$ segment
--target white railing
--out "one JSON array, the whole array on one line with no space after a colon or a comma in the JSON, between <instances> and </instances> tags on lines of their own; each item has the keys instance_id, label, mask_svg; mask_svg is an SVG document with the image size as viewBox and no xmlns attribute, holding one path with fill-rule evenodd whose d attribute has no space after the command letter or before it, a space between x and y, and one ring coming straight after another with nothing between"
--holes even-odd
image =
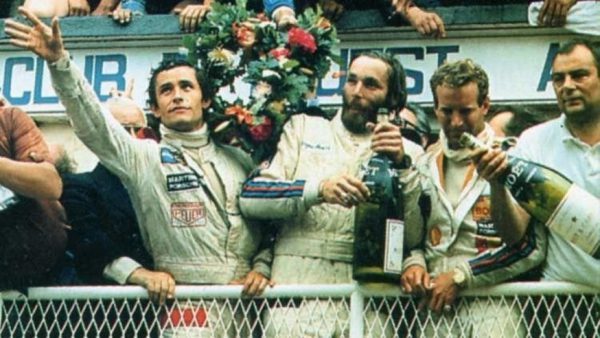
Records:
<instances>
[{"instance_id":1,"label":"white railing","mask_svg":"<svg viewBox=\"0 0 600 338\"><path fill-rule=\"evenodd\" d=\"M0 337L246 337L436 337L458 336L470 337L600 337L600 290L568 283L529 282L504 284L488 288L464 291L454 307L441 315L418 308L419 300L403 295L398 288L365 287L353 284L333 285L281 285L268 289L262 297L254 299L240 297L241 286L177 286L175 299L162 306L151 304L143 288L131 286L118 287L64 287L30 288L27 295L11 292L1 292Z\"/></svg>"}]
</instances>

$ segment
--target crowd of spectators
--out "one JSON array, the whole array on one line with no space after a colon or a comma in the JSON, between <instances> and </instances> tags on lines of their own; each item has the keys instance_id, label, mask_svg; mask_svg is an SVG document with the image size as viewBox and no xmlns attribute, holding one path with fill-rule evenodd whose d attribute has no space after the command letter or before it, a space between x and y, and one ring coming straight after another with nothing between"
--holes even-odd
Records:
<instances>
[{"instance_id":1,"label":"crowd of spectators","mask_svg":"<svg viewBox=\"0 0 600 338\"><path fill-rule=\"evenodd\" d=\"M598 174L600 134L600 48L585 41L574 41L559 50L553 62L552 81L562 115L554 118L518 107L492 107L487 72L471 60L460 60L439 66L430 81L435 119L442 131L434 136L429 117L418 105L407 103L406 78L400 61L385 53L365 52L351 61L342 93L343 105L331 119L305 114L294 115L286 124L274 158L258 168L243 151L212 141L203 117L215 94L200 69L184 61L165 61L152 71L148 92L151 112L160 122L158 130L148 129L144 113L131 101L131 89L115 96L103 107L65 50L57 18L48 27L37 16L110 15L124 25L137 15L173 12L180 16L182 30L192 32L209 9L210 1L153 2L140 0L47 2L27 0L21 12L30 24L7 20L5 31L15 46L26 48L47 61L53 84L79 138L100 158L100 164L90 173L58 172L52 164L61 156L52 156L32 120L20 109L0 104L0 190L0 218L3 242L0 261L2 289L56 282L62 284L137 284L146 288L152 300L161 304L174 297L175 284L242 284L245 295L259 295L271 284L336 284L352 282L353 207L369 199L369 190L357 176L360 166L375 153L387 154L399 172L403 188L406 256L400 284L405 292L420 298L423 305L436 313L419 334L431 337L439 321L459 321L475 335L522 336L522 326L500 327L495 317L513 318L504 322L519 322L520 310L498 301L468 303L460 312L450 312L460 290L509 281L541 265L544 279L567 281L599 288L600 263L535 220L512 199L500 179L508 167L507 153L498 146L502 137L523 135L514 152L558 170L564 165L558 157L541 158L543 151L531 152L550 143L563 155L568 153L575 163L591 156L594 165L565 168L565 175L600 199ZM270 309L262 319L269 328L285 328L285 332L265 332L266 336L345 335L343 324L330 318L349 318L342 303L330 302L327 313L314 313L317 300ZM445 27L439 16L420 7L474 4L469 1L398 1L391 2L392 13L398 13L423 35L445 37ZM240 321L241 314L217 301L206 315L216 336L246 336L223 323ZM282 27L296 24L296 13L315 2L265 1L265 9ZM564 2L546 0L540 19L545 24L560 24L567 13ZM334 21L347 9L364 9L366 5L348 1L322 0L318 3ZM390 314L371 309L365 313L375 336L394 336L379 318ZM492 148L475 154L461 146L458 140L463 131L477 137ZM401 124L374 124L373 117L381 106L399 113ZM473 310L481 311L491 321L473 322ZM279 223L274 236L264 226L275 219ZM585 271L573 271L572 261L582 262ZM461 333L437 331L443 336Z\"/></svg>"},{"instance_id":2,"label":"crowd of spectators","mask_svg":"<svg viewBox=\"0 0 600 338\"><path fill-rule=\"evenodd\" d=\"M283 27L297 23L296 15L308 7L320 6L325 16L334 22L343 17L345 11L354 10L378 9L390 25L410 25L424 37L441 38L446 37L446 28L442 17L436 12L436 8L451 6L469 6L498 5L498 1L486 0L383 0L371 2L344 0L253 0L248 2L248 8L258 11L264 11ZM132 21L135 16L153 14L174 14L179 16L180 26L183 32L194 32L198 24L209 11L212 1L230 2L233 0L170 0L166 1L144 0L12 0L0 10L0 18L14 16L20 4L40 17L67 16L110 16L119 24L126 25ZM590 1L580 1L583 5L574 7L578 0L546 0L533 3L529 11L535 16L530 20L531 24L545 26L566 26L568 16L576 17L571 24L576 31L597 33L597 28L592 19L585 19L598 11L596 7L589 7ZM521 3L526 5L530 0L505 0L503 4ZM591 12L587 16L584 12Z\"/></svg>"}]
</instances>

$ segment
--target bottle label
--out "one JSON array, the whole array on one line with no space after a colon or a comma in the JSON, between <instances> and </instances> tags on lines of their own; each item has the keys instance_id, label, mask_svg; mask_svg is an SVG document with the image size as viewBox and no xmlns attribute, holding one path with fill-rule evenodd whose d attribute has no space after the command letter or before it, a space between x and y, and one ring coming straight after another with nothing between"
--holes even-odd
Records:
<instances>
[{"instance_id":1,"label":"bottle label","mask_svg":"<svg viewBox=\"0 0 600 338\"><path fill-rule=\"evenodd\" d=\"M583 189L573 184L546 223L547 227L568 241L582 249L586 252L594 255L600 248L600 200Z\"/></svg>"},{"instance_id":2,"label":"bottle label","mask_svg":"<svg viewBox=\"0 0 600 338\"><path fill-rule=\"evenodd\" d=\"M514 157L509 160L511 164L511 169L505 179L505 183L511 193L517 200L521 200L526 199L521 195L527 192L528 183L538 181L541 179L537 175L537 166L529 162Z\"/></svg>"},{"instance_id":3,"label":"bottle label","mask_svg":"<svg viewBox=\"0 0 600 338\"><path fill-rule=\"evenodd\" d=\"M403 250L404 222L397 219L386 219L386 237L385 242L384 265L384 273L402 274Z\"/></svg>"}]
</instances>

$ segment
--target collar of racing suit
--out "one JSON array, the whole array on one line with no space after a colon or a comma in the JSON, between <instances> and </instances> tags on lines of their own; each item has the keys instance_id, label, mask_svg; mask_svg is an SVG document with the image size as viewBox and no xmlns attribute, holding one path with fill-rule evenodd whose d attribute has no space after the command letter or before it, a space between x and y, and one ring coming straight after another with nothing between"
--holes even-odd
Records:
<instances>
[{"instance_id":1,"label":"collar of racing suit","mask_svg":"<svg viewBox=\"0 0 600 338\"><path fill-rule=\"evenodd\" d=\"M208 128L205 122L204 125L199 129L194 131L188 132L184 132L176 131L167 127L162 124L160 126L160 133L163 138L167 143L180 145L186 148L199 148L208 145L209 141L209 135Z\"/></svg>"}]
</instances>

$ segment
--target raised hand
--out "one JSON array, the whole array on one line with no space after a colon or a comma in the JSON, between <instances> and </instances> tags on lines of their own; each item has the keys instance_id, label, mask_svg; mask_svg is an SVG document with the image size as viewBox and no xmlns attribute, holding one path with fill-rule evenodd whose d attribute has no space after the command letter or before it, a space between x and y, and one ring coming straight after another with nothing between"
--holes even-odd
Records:
<instances>
[{"instance_id":1,"label":"raised hand","mask_svg":"<svg viewBox=\"0 0 600 338\"><path fill-rule=\"evenodd\" d=\"M30 50L45 60L50 63L55 62L61 58L66 53L64 47L59 25L58 18L53 17L51 27L45 24L35 15L23 7L19 7L19 13L29 20L32 25L23 24L11 19L5 20L5 32L10 38L10 42L15 46Z\"/></svg>"}]
</instances>

